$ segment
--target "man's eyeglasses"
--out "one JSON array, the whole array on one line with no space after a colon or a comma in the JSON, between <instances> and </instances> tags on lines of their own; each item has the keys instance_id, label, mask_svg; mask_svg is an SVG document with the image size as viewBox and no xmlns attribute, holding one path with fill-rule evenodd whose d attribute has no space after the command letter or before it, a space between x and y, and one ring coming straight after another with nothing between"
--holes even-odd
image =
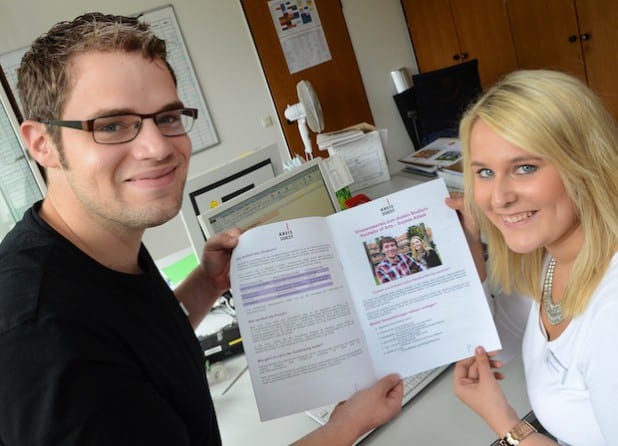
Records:
<instances>
[{"instance_id":1,"label":"man's eyeglasses","mask_svg":"<svg viewBox=\"0 0 618 446\"><path fill-rule=\"evenodd\" d=\"M102 144L120 144L130 142L138 136L143 120L152 118L163 136L171 137L187 134L192 128L199 111L194 108L181 108L179 109L167 110L149 114L125 113L116 115L99 117L83 121L74 121L43 119L38 119L39 122L49 125L66 127L91 132L95 142Z\"/></svg>"}]
</instances>

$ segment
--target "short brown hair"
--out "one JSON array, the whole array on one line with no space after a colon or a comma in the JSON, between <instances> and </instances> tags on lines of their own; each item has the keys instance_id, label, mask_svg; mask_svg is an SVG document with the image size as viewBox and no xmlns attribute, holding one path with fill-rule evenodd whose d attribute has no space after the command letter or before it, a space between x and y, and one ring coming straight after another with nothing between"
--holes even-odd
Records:
<instances>
[{"instance_id":1,"label":"short brown hair","mask_svg":"<svg viewBox=\"0 0 618 446\"><path fill-rule=\"evenodd\" d=\"M379 250L382 251L383 249L384 244L389 243L394 243L397 247L398 249L398 244L396 239L394 237L388 236L383 236L379 241Z\"/></svg>"},{"instance_id":2,"label":"short brown hair","mask_svg":"<svg viewBox=\"0 0 618 446\"><path fill-rule=\"evenodd\" d=\"M71 57L76 54L91 51L112 51L139 52L147 59L160 59L165 62L176 83L176 78L166 59L167 54L165 42L155 36L148 24L140 22L137 18L91 12L80 16L71 21L58 22L46 33L37 38L22 59L18 72L18 81L17 86L25 119L60 119L66 101L70 91L70 80L68 70ZM50 127L49 131L56 144L60 146L59 127Z\"/></svg>"}]
</instances>

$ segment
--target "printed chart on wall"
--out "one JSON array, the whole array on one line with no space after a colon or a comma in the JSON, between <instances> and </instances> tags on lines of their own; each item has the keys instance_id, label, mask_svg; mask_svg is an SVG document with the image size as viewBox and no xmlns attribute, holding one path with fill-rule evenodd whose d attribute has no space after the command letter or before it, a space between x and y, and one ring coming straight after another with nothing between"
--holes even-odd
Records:
<instances>
[{"instance_id":1,"label":"printed chart on wall","mask_svg":"<svg viewBox=\"0 0 618 446\"><path fill-rule=\"evenodd\" d=\"M274 0L268 2L270 11L290 73L292 74L330 60L332 59L314 0Z\"/></svg>"},{"instance_id":2,"label":"printed chart on wall","mask_svg":"<svg viewBox=\"0 0 618 446\"><path fill-rule=\"evenodd\" d=\"M33 164L27 159L18 135L18 122L9 101L8 96L4 94L4 90L0 86L0 241L17 221L21 219L25 211L36 201L42 199L42 190L44 186L40 177L37 173Z\"/></svg>"},{"instance_id":3,"label":"printed chart on wall","mask_svg":"<svg viewBox=\"0 0 618 446\"><path fill-rule=\"evenodd\" d=\"M165 40L168 53L168 61L174 70L178 83L178 93L181 100L188 107L199 108L198 117L189 135L191 139L194 153L215 145L219 142L207 105L200 87L185 44L173 7L170 5L137 14L142 21L149 23L157 36ZM25 47L0 55L0 63L13 93L17 98L17 78L16 73L22 57L29 48Z\"/></svg>"}]
</instances>

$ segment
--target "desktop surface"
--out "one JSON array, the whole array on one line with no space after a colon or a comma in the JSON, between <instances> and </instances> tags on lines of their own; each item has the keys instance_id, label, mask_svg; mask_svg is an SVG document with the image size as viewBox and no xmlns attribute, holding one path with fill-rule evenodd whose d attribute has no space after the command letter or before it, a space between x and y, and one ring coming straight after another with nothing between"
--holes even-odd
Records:
<instances>
[{"instance_id":1,"label":"desktop surface","mask_svg":"<svg viewBox=\"0 0 618 446\"><path fill-rule=\"evenodd\" d=\"M383 445L396 446L424 446L428 445L437 446L456 444L460 446L475 446L490 445L497 437L479 416L457 399L453 392L453 366L435 380L403 408L399 416L387 424L377 429L364 440L360 445L373 446ZM211 386L211 391L217 415L224 446L243 446L253 444L287 445L320 426L304 413L300 413L265 422L260 421L249 374L245 373L226 394L221 394L230 382L226 381ZM505 394L519 415L523 416L530 410L525 389L522 359L518 357L502 369L506 376L502 384ZM225 364L231 378L235 376L247 365L243 355L226 360Z\"/></svg>"}]
</instances>

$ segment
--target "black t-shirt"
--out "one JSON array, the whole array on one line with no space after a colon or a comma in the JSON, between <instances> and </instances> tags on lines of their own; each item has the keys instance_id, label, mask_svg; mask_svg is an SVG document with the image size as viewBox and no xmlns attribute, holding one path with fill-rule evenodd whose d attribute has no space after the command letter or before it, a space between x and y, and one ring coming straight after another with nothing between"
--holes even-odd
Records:
<instances>
[{"instance_id":1,"label":"black t-shirt","mask_svg":"<svg viewBox=\"0 0 618 446\"><path fill-rule=\"evenodd\" d=\"M205 372L203 353L186 316L157 270L143 245L138 258L144 274L132 275L113 271L94 261L57 233L39 217L36 204L0 243L0 445L34 445L219 445L221 441Z\"/></svg>"}]
</instances>

